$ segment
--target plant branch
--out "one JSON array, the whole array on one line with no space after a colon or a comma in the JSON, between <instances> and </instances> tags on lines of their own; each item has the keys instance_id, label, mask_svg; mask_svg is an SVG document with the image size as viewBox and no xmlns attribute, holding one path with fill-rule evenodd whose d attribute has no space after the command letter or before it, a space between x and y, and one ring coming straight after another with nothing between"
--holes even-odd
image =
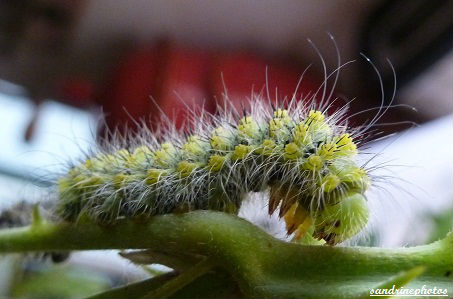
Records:
<instances>
[{"instance_id":1,"label":"plant branch","mask_svg":"<svg viewBox=\"0 0 453 299\"><path fill-rule=\"evenodd\" d=\"M445 239L428 245L410 248L388 249L355 247L349 248L322 246L307 246L279 241L248 222L232 215L210 211L196 211L188 213L156 216L147 221L120 220L114 226L100 226L91 222L69 223L52 223L40 222L28 227L0 231L0 252L11 252L104 249L147 249L183 257L189 254L207 256L230 273L244 294L251 297L320 298L339 298L358 297L374 286L380 285L391 276L421 266L425 267L425 271L419 276L413 279L410 284L420 286L424 285L448 288L451 294L451 274L453 270L453 234L449 234Z\"/></svg>"}]
</instances>

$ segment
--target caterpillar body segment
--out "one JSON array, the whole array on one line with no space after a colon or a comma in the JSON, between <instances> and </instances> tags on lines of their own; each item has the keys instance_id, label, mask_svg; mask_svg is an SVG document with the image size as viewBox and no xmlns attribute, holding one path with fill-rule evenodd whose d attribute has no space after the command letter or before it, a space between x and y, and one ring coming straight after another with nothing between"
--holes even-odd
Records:
<instances>
[{"instance_id":1,"label":"caterpillar body segment","mask_svg":"<svg viewBox=\"0 0 453 299\"><path fill-rule=\"evenodd\" d=\"M331 115L298 102L277 108L267 107L259 97L251 103L251 112L238 117L233 113L225 112L221 118L212 116L210 121L202 120L195 122L191 134L178 133L173 129L163 135L161 143L149 130L127 142L128 146L118 146L113 149L95 154L70 169L58 182L59 198L57 212L64 220L71 221L87 216L98 222L112 223L117 219L189 211L199 209L210 209L236 214L244 198L251 192L269 192L269 214L277 211L287 224L287 231L299 238L307 233L332 245L339 243L358 233L367 224L368 212L364 194L370 184L370 178L365 170L356 164L355 157L358 153L355 131L351 129L341 120L342 113L335 112Z\"/></svg>"}]
</instances>

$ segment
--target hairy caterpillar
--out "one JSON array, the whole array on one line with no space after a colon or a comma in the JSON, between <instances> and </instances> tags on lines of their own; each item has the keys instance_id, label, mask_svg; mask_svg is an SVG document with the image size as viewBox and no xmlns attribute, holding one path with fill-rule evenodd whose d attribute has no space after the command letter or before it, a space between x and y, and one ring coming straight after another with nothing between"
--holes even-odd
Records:
<instances>
[{"instance_id":1,"label":"hairy caterpillar","mask_svg":"<svg viewBox=\"0 0 453 299\"><path fill-rule=\"evenodd\" d=\"M285 219L288 234L295 233L297 239L307 234L333 246L359 233L367 223L369 212L364 194L371 184L371 179L365 168L357 164L356 157L363 132L378 120L379 112L369 125L353 129L348 126L347 105L333 111L330 100L333 90L328 95L325 83L309 98L298 101L294 98L272 103L269 96L254 95L250 102L250 109L243 109L241 114L231 107L222 107L220 116L191 110L192 121L189 129L178 131L170 123L153 132L144 126L140 133L123 139L72 167L67 174L58 180L58 195L57 212L64 220L75 221L86 216L100 223L111 223L120 218L129 218L171 213L179 213L199 209L210 209L236 214L243 200L250 192L268 191L270 195L268 205L269 215L278 210L279 216ZM321 100L317 100L317 93L324 86ZM334 73L338 76L340 66L335 72L326 77L325 81Z\"/></svg>"},{"instance_id":2,"label":"hairy caterpillar","mask_svg":"<svg viewBox=\"0 0 453 299\"><path fill-rule=\"evenodd\" d=\"M263 191L270 187L269 213L273 213L280 205L280 216L285 218L289 234L295 231L301 236L313 225L315 237L325 239L328 244L336 244L356 234L367 222L367 206L363 195L370 183L369 177L364 169L356 165L354 158L357 153L357 146L354 140L355 132L342 123L343 109L329 116L302 102L290 102L287 107L271 108L258 99L253 100L250 114L246 113L236 122L234 113L224 112L222 119L212 118L210 122L200 121L192 134L186 138L174 130L166 135L161 143L148 131L143 132L148 136L137 136L131 146L95 155L69 171L67 175L59 180L59 213L65 220L75 220L82 214L87 214L98 221L112 221L119 217L131 217L142 214L148 215L188 211L196 209L210 209L236 213L246 193Z\"/></svg>"}]
</instances>

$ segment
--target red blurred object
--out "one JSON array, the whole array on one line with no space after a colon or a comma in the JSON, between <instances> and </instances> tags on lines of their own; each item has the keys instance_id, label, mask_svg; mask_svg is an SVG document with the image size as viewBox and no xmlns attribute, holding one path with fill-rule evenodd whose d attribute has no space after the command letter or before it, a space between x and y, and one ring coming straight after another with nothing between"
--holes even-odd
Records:
<instances>
[{"instance_id":1,"label":"red blurred object","mask_svg":"<svg viewBox=\"0 0 453 299\"><path fill-rule=\"evenodd\" d=\"M270 97L275 103L275 99L281 100L286 97L290 100L294 94L298 98L315 91L319 85L312 78L305 76L297 90L296 88L303 71L296 67L267 61L255 55L245 53L221 55L216 59L212 74L212 86L213 94L218 95L222 95L227 88L228 97L236 109L241 109L245 99L250 98L252 93L262 94L267 100L267 90ZM217 97L218 104L222 104L221 97Z\"/></svg>"},{"instance_id":2,"label":"red blurred object","mask_svg":"<svg viewBox=\"0 0 453 299\"><path fill-rule=\"evenodd\" d=\"M136 128L135 121L142 119L148 121L156 120L162 111L172 119L178 128L182 127L186 119L187 106L196 110L204 106L205 110L214 113L216 104L222 104L221 100L226 86L229 98L237 109L241 109L241 103L251 96L252 92L261 93L266 97L266 68L268 76L268 87L271 98L292 98L303 70L295 66L268 61L256 55L244 53L219 53L215 54L205 51L182 48L170 43L161 43L157 47L140 49L130 54L122 60L105 86L102 93L97 97L97 101L103 107L108 128L132 129ZM296 93L297 97L305 96L317 89L319 83L306 75Z\"/></svg>"},{"instance_id":3,"label":"red blurred object","mask_svg":"<svg viewBox=\"0 0 453 299\"><path fill-rule=\"evenodd\" d=\"M154 91L158 84L158 76L162 62L159 48L155 49L145 48L147 49L140 49L129 55L120 62L111 77L105 85L102 92L96 100L102 107L106 122L109 129L117 128L123 131L125 128L136 129L136 122L142 119L146 121L152 109L152 103L149 97L154 95Z\"/></svg>"},{"instance_id":4,"label":"red blurred object","mask_svg":"<svg viewBox=\"0 0 453 299\"><path fill-rule=\"evenodd\" d=\"M61 81L57 89L60 94L57 97L62 99L67 103L74 106L82 108L88 107L92 104L92 100L94 95L94 88L93 83L89 81L81 78L69 78Z\"/></svg>"},{"instance_id":5,"label":"red blurred object","mask_svg":"<svg viewBox=\"0 0 453 299\"><path fill-rule=\"evenodd\" d=\"M194 50L188 50L177 47L173 45L167 45L164 57L164 66L161 71L160 80L156 101L159 105L160 109L173 120L178 128L182 127L187 117L187 106L191 108L198 109L202 107L207 111L213 113L215 108L209 94L208 89L207 78L211 62L211 55L205 52Z\"/></svg>"}]
</instances>

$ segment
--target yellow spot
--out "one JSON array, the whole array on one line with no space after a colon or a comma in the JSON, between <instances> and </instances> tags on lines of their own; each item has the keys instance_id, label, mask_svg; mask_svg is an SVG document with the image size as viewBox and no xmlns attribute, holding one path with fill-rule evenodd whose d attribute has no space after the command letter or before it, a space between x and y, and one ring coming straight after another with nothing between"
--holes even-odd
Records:
<instances>
[{"instance_id":1,"label":"yellow spot","mask_svg":"<svg viewBox=\"0 0 453 299\"><path fill-rule=\"evenodd\" d=\"M134 154L138 156L141 155L145 155L145 156L149 155L153 154L152 153L151 149L147 146L139 146L141 147L137 147L134 151Z\"/></svg>"},{"instance_id":2,"label":"yellow spot","mask_svg":"<svg viewBox=\"0 0 453 299\"><path fill-rule=\"evenodd\" d=\"M279 110L274 111L274 118L270 120L268 124L270 137L280 142L285 141L290 137L290 131L293 124L293 120L289 116L287 110L277 109Z\"/></svg>"},{"instance_id":3,"label":"yellow spot","mask_svg":"<svg viewBox=\"0 0 453 299\"><path fill-rule=\"evenodd\" d=\"M315 171L321 169L323 165L323 161L321 157L317 155L311 155L303 165L301 166L304 168L302 169Z\"/></svg>"},{"instance_id":4,"label":"yellow spot","mask_svg":"<svg viewBox=\"0 0 453 299\"><path fill-rule=\"evenodd\" d=\"M134 157L133 162L133 166L138 166L143 163L147 162L151 158L152 154L152 152L150 148L146 146L140 146L134 150L134 152L132 156Z\"/></svg>"},{"instance_id":5,"label":"yellow spot","mask_svg":"<svg viewBox=\"0 0 453 299\"><path fill-rule=\"evenodd\" d=\"M99 176L98 175L88 176L80 174L73 178L74 185L73 183L73 185L79 189L90 188L95 188L104 183L103 179Z\"/></svg>"},{"instance_id":6,"label":"yellow spot","mask_svg":"<svg viewBox=\"0 0 453 299\"><path fill-rule=\"evenodd\" d=\"M273 119L269 121L269 135L274 138L278 138L280 132L284 126L284 122L277 118L273 118Z\"/></svg>"},{"instance_id":7,"label":"yellow spot","mask_svg":"<svg viewBox=\"0 0 453 299\"><path fill-rule=\"evenodd\" d=\"M367 173L364 169L357 166L353 161L349 161L344 159L338 159L332 164L328 167L331 172L339 177L341 181L345 183L349 189L356 189L354 190L362 193L368 189L371 184L371 181Z\"/></svg>"},{"instance_id":8,"label":"yellow spot","mask_svg":"<svg viewBox=\"0 0 453 299\"><path fill-rule=\"evenodd\" d=\"M181 176L182 177L187 177L199 166L197 165L199 164L186 161L182 161L177 165L177 169Z\"/></svg>"},{"instance_id":9,"label":"yellow spot","mask_svg":"<svg viewBox=\"0 0 453 299\"><path fill-rule=\"evenodd\" d=\"M300 148L294 143L289 143L285 146L284 151L284 155L285 159L292 160L294 160L301 156Z\"/></svg>"},{"instance_id":10,"label":"yellow spot","mask_svg":"<svg viewBox=\"0 0 453 299\"><path fill-rule=\"evenodd\" d=\"M287 110L277 109L278 110L274 111L274 117L281 118L288 117L288 112Z\"/></svg>"},{"instance_id":11,"label":"yellow spot","mask_svg":"<svg viewBox=\"0 0 453 299\"><path fill-rule=\"evenodd\" d=\"M152 160L151 158L153 153L152 152L150 148L145 146L142 146L135 149L133 154L130 154L128 158L127 158L125 162L125 166L128 168L138 168L138 167L142 168L144 163L145 163Z\"/></svg>"},{"instance_id":12,"label":"yellow spot","mask_svg":"<svg viewBox=\"0 0 453 299\"><path fill-rule=\"evenodd\" d=\"M84 168L90 171L95 171L101 169L107 165L105 164L111 164L114 162L106 163L104 161L97 157L92 157L94 158L87 159L83 165L82 163L79 167L82 169L84 169ZM114 157L110 155L113 159L114 161L115 159Z\"/></svg>"},{"instance_id":13,"label":"yellow spot","mask_svg":"<svg viewBox=\"0 0 453 299\"><path fill-rule=\"evenodd\" d=\"M231 140L230 142L231 136L231 132L222 127L221 127L214 129L211 134L210 143L211 146L214 150L223 151L229 150L231 146Z\"/></svg>"},{"instance_id":14,"label":"yellow spot","mask_svg":"<svg viewBox=\"0 0 453 299\"><path fill-rule=\"evenodd\" d=\"M217 172L221 170L226 161L226 157L225 156L215 155L211 155L209 159L208 166L209 170L213 172Z\"/></svg>"},{"instance_id":15,"label":"yellow spot","mask_svg":"<svg viewBox=\"0 0 453 299\"><path fill-rule=\"evenodd\" d=\"M329 175L324 176L321 181L321 188L322 188L324 192L330 192L337 188L341 182L340 178L337 176L333 174L329 174Z\"/></svg>"},{"instance_id":16,"label":"yellow spot","mask_svg":"<svg viewBox=\"0 0 453 299\"><path fill-rule=\"evenodd\" d=\"M311 121L320 122L324 121L325 117L321 111L313 110L311 110L308 115L309 120Z\"/></svg>"},{"instance_id":17,"label":"yellow spot","mask_svg":"<svg viewBox=\"0 0 453 299\"><path fill-rule=\"evenodd\" d=\"M133 167L138 165L137 161L137 157L133 154L132 154L126 159L125 164L125 166L128 168L133 168Z\"/></svg>"},{"instance_id":18,"label":"yellow spot","mask_svg":"<svg viewBox=\"0 0 453 299\"><path fill-rule=\"evenodd\" d=\"M195 156L197 157L202 156L205 154L205 150L202 145L203 145L203 143L200 137L194 135L189 137L187 141L182 147L183 152L187 155L191 156Z\"/></svg>"},{"instance_id":19,"label":"yellow spot","mask_svg":"<svg viewBox=\"0 0 453 299\"><path fill-rule=\"evenodd\" d=\"M305 125L306 124L311 135L311 139L317 141L324 140L331 137L332 133L332 129L330 125L323 120L325 120L325 116L319 111L311 110L313 111L310 111L308 116L305 121Z\"/></svg>"},{"instance_id":20,"label":"yellow spot","mask_svg":"<svg viewBox=\"0 0 453 299\"><path fill-rule=\"evenodd\" d=\"M343 177L342 175L342 180L350 185L355 188L357 188L364 192L368 189L371 184L370 178L369 177L365 170L358 167L353 167L344 172Z\"/></svg>"},{"instance_id":21,"label":"yellow spot","mask_svg":"<svg viewBox=\"0 0 453 299\"><path fill-rule=\"evenodd\" d=\"M357 154L357 147L349 133L345 133L335 139L335 142L338 149L338 152L335 154L338 156L353 156Z\"/></svg>"},{"instance_id":22,"label":"yellow spot","mask_svg":"<svg viewBox=\"0 0 453 299\"><path fill-rule=\"evenodd\" d=\"M170 143L163 143L160 150L155 151L153 154L153 160L160 166L165 167L169 167L176 152L176 150L172 144Z\"/></svg>"},{"instance_id":23,"label":"yellow spot","mask_svg":"<svg viewBox=\"0 0 453 299\"><path fill-rule=\"evenodd\" d=\"M293 142L300 146L310 143L311 139L309 134L308 133L308 126L303 122L301 122L294 128L293 133Z\"/></svg>"},{"instance_id":24,"label":"yellow spot","mask_svg":"<svg viewBox=\"0 0 453 299\"><path fill-rule=\"evenodd\" d=\"M274 111L274 119L278 119L282 120L285 125L290 125L292 122L292 120L290 116L289 115L287 110L277 109L278 110Z\"/></svg>"},{"instance_id":25,"label":"yellow spot","mask_svg":"<svg viewBox=\"0 0 453 299\"><path fill-rule=\"evenodd\" d=\"M162 177L168 174L168 170L156 169L150 169L147 171L146 180L146 184L151 185L156 183L161 180Z\"/></svg>"},{"instance_id":26,"label":"yellow spot","mask_svg":"<svg viewBox=\"0 0 453 299\"><path fill-rule=\"evenodd\" d=\"M289 126L285 121L286 120L278 118L274 118L269 121L269 136L276 140L280 141L278 142L283 142L287 140L290 136L290 130L291 130Z\"/></svg>"},{"instance_id":27,"label":"yellow spot","mask_svg":"<svg viewBox=\"0 0 453 299\"><path fill-rule=\"evenodd\" d=\"M332 143L325 143L327 144L322 144L317 150L317 154L325 160L330 160L335 158L336 154L337 148L336 144Z\"/></svg>"},{"instance_id":28,"label":"yellow spot","mask_svg":"<svg viewBox=\"0 0 453 299\"><path fill-rule=\"evenodd\" d=\"M270 139L265 139L262 144L262 145L257 148L256 151L257 153L265 156L269 156L275 153L276 147L276 142Z\"/></svg>"},{"instance_id":29,"label":"yellow spot","mask_svg":"<svg viewBox=\"0 0 453 299\"><path fill-rule=\"evenodd\" d=\"M256 136L259 132L259 127L255 120L251 117L249 116L245 116L247 117L244 117L239 121L238 130L240 137L253 138L257 137Z\"/></svg>"},{"instance_id":30,"label":"yellow spot","mask_svg":"<svg viewBox=\"0 0 453 299\"><path fill-rule=\"evenodd\" d=\"M113 178L112 182L115 189L121 189L126 183L128 179L128 177L126 174L120 173L116 175Z\"/></svg>"},{"instance_id":31,"label":"yellow spot","mask_svg":"<svg viewBox=\"0 0 453 299\"><path fill-rule=\"evenodd\" d=\"M283 120L284 123L288 125L291 124L292 120L288 113L288 110L284 109L276 109L278 110L274 111L274 118L278 118Z\"/></svg>"},{"instance_id":32,"label":"yellow spot","mask_svg":"<svg viewBox=\"0 0 453 299\"><path fill-rule=\"evenodd\" d=\"M245 145L240 144L235 147L232 157L232 159L236 160L240 160L246 158L252 151L253 150L251 146Z\"/></svg>"}]
</instances>

